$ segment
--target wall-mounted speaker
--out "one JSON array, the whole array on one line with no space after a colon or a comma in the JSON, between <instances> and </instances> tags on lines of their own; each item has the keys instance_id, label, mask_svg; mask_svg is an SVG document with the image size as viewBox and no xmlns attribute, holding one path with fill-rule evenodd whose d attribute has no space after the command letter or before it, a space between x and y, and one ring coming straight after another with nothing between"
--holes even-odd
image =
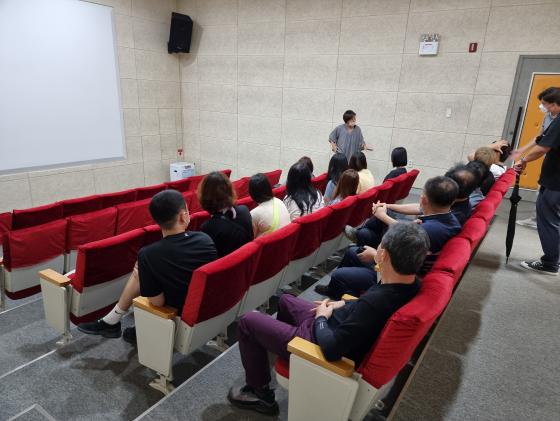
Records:
<instances>
[{"instance_id":1,"label":"wall-mounted speaker","mask_svg":"<svg viewBox=\"0 0 560 421\"><path fill-rule=\"evenodd\" d=\"M193 25L193 21L189 16L173 12L172 15L169 40L168 45L168 53L189 53L191 41Z\"/></svg>"}]
</instances>

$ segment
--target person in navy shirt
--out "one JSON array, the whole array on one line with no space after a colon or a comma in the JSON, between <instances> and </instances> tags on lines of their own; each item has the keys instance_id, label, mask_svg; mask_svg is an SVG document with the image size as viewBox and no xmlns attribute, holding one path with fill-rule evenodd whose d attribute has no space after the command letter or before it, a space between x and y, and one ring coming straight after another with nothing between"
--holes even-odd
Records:
<instances>
[{"instance_id":1,"label":"person in navy shirt","mask_svg":"<svg viewBox=\"0 0 560 421\"><path fill-rule=\"evenodd\" d=\"M390 216L389 211L406 215L418 215L417 222L428 235L430 242L430 251L418 273L419 276L424 276L431 268L437 256L447 241L460 232L462 226L451 211L451 207L456 200L459 190L457 183L451 177L439 176L429 179L426 183L419 204L390 204L378 203L373 205L372 210L373 217L358 232L366 231L367 235L358 235L362 242L358 241L358 247L351 247L346 253L339 267L332 273L330 283L326 285L316 285L315 292L337 299L346 293L357 296L367 290L377 282L377 275L374 268L374 262L378 246L387 227L400 222Z\"/></svg>"}]
</instances>

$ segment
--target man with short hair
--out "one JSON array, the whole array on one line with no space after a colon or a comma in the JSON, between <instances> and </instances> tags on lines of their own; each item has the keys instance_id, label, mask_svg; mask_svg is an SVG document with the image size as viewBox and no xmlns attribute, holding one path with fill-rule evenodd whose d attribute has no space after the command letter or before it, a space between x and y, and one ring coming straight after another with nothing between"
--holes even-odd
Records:
<instances>
[{"instance_id":1,"label":"man with short hair","mask_svg":"<svg viewBox=\"0 0 560 421\"><path fill-rule=\"evenodd\" d=\"M162 239L141 249L138 255L138 260L115 307L104 317L96 321L78 325L78 329L86 334L99 335L108 338L117 338L121 336L121 320L131 307L133 299L141 295L147 297L151 305L158 306L168 305L178 309L178 315L182 311L192 274L199 267L216 259L218 254L212 240L206 233L186 231L191 219L183 197L178 191L170 189L157 193L151 200L149 208L152 217L160 227L163 235ZM135 328L126 328L122 337L128 342L135 343L136 337Z\"/></svg>"},{"instance_id":2,"label":"man with short hair","mask_svg":"<svg viewBox=\"0 0 560 421\"><path fill-rule=\"evenodd\" d=\"M477 172L472 168L466 165L459 164L449 169L445 174L445 176L449 177L455 181L458 185L459 189L457 197L451 208L451 211L462 226L472 214L472 207L469 200L469 197L478 186L480 180Z\"/></svg>"},{"instance_id":3,"label":"man with short hair","mask_svg":"<svg viewBox=\"0 0 560 421\"><path fill-rule=\"evenodd\" d=\"M377 276L373 264L377 253L376 249L384 232L388 227L399 222L388 214L388 210L407 215L419 215L417 221L422 229L427 233L430 240L430 251L418 273L419 276L424 276L431 268L437 256L447 241L460 232L461 225L451 211L451 207L457 197L459 187L453 179L443 176L438 176L430 179L425 183L419 204L375 204L372 208L373 217L366 223L364 227L357 230L357 243L360 247L350 247L339 266L331 275L331 279L329 285L316 285L315 292L336 299L347 293L353 295L358 295L369 288L377 282Z\"/></svg>"}]
</instances>

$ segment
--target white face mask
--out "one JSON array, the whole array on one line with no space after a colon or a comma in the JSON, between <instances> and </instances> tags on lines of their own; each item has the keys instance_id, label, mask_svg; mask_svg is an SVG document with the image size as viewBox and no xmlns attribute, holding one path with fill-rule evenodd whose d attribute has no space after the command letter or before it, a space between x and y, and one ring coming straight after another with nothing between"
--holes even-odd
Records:
<instances>
[{"instance_id":1,"label":"white face mask","mask_svg":"<svg viewBox=\"0 0 560 421\"><path fill-rule=\"evenodd\" d=\"M549 112L548 111L545 106L541 103L540 105L539 103L539 108L541 112L545 113Z\"/></svg>"}]
</instances>

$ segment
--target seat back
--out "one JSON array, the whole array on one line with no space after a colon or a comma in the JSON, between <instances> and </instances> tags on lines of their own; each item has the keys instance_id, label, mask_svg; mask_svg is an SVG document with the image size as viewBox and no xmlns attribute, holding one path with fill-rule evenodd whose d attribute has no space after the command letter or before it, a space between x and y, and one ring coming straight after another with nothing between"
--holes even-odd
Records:
<instances>
[{"instance_id":1,"label":"seat back","mask_svg":"<svg viewBox=\"0 0 560 421\"><path fill-rule=\"evenodd\" d=\"M252 281L261 251L261 246L255 242L250 242L230 254L196 269L192 276L182 314L182 320L191 327L195 325L225 313L241 302Z\"/></svg>"},{"instance_id":2,"label":"seat back","mask_svg":"<svg viewBox=\"0 0 560 421\"><path fill-rule=\"evenodd\" d=\"M145 199L143 200L121 204L116 207L118 212L117 217L117 221L116 234L119 234L139 228L154 224L154 222L149 211L149 204L152 199Z\"/></svg>"},{"instance_id":3,"label":"seat back","mask_svg":"<svg viewBox=\"0 0 560 421\"><path fill-rule=\"evenodd\" d=\"M372 204L378 200L378 189L379 188L375 187L362 193L356 197L356 204L353 211L350 215L347 224L353 227L356 227L362 223L366 219L370 217L372 213Z\"/></svg>"},{"instance_id":4,"label":"seat back","mask_svg":"<svg viewBox=\"0 0 560 421\"><path fill-rule=\"evenodd\" d=\"M247 196L245 197L237 200L236 203L237 206L243 205L248 207L249 210L251 210L258 206L258 204L253 200L251 196Z\"/></svg>"},{"instance_id":5,"label":"seat back","mask_svg":"<svg viewBox=\"0 0 560 421\"><path fill-rule=\"evenodd\" d=\"M475 217L483 219L487 224L489 224L494 215L496 209L493 203L486 200L482 200L475 208L471 218Z\"/></svg>"},{"instance_id":6,"label":"seat back","mask_svg":"<svg viewBox=\"0 0 560 421\"><path fill-rule=\"evenodd\" d=\"M65 200L60 202L63 208L63 217L67 217L71 216L85 213L92 212L102 209L103 199L100 195L92 195L91 196L83 197L75 199L71 199Z\"/></svg>"},{"instance_id":7,"label":"seat back","mask_svg":"<svg viewBox=\"0 0 560 421\"><path fill-rule=\"evenodd\" d=\"M442 313L450 299L454 283L453 276L445 272L430 272L422 281L420 290L414 298L391 316L370 352L363 361L357 371L361 373L365 381L376 388L380 388L394 378L409 360L418 345L439 315Z\"/></svg>"},{"instance_id":8,"label":"seat back","mask_svg":"<svg viewBox=\"0 0 560 421\"><path fill-rule=\"evenodd\" d=\"M207 174L202 174L204 175L197 175L189 177L185 180L188 180L188 190L191 191L195 191L198 189L198 185L199 185L206 175Z\"/></svg>"},{"instance_id":9,"label":"seat back","mask_svg":"<svg viewBox=\"0 0 560 421\"><path fill-rule=\"evenodd\" d=\"M463 238L469 241L473 250L477 247L480 242L485 235L488 227L488 223L484 219L477 217L472 217L467 220L463 226L461 231L458 235L458 237Z\"/></svg>"},{"instance_id":10,"label":"seat back","mask_svg":"<svg viewBox=\"0 0 560 421\"><path fill-rule=\"evenodd\" d=\"M227 176L228 178L232 178L231 177L232 170L230 169L226 169L219 171L221 172Z\"/></svg>"},{"instance_id":11,"label":"seat back","mask_svg":"<svg viewBox=\"0 0 560 421\"><path fill-rule=\"evenodd\" d=\"M377 187L378 192L376 200L380 201L382 203L395 203L390 201L394 199L392 196L393 191L392 191L394 183L392 179L385 181L382 185L378 186Z\"/></svg>"},{"instance_id":12,"label":"seat back","mask_svg":"<svg viewBox=\"0 0 560 421\"><path fill-rule=\"evenodd\" d=\"M163 235L160 227L156 224L152 225L150 225L143 228L145 232L144 238L144 242L143 246L146 246L156 242L162 239Z\"/></svg>"},{"instance_id":13,"label":"seat back","mask_svg":"<svg viewBox=\"0 0 560 421\"><path fill-rule=\"evenodd\" d=\"M463 273L470 260L472 252L471 244L465 237L456 236L448 241L442 249L433 266L431 271L438 272L446 272L452 275L455 285Z\"/></svg>"},{"instance_id":14,"label":"seat back","mask_svg":"<svg viewBox=\"0 0 560 421\"><path fill-rule=\"evenodd\" d=\"M4 213L0 213L0 257L2 257L2 248L3 238L6 233L12 229L12 213L10 212L6 212Z\"/></svg>"},{"instance_id":15,"label":"seat back","mask_svg":"<svg viewBox=\"0 0 560 421\"><path fill-rule=\"evenodd\" d=\"M61 203L55 203L22 210L14 210L12 216L12 229L16 230L31 227L48 223L54 221L63 217L63 207Z\"/></svg>"},{"instance_id":16,"label":"seat back","mask_svg":"<svg viewBox=\"0 0 560 421\"><path fill-rule=\"evenodd\" d=\"M127 190L113 193L108 193L99 195L102 199L102 208L105 208L119 205L119 204L132 202L136 201L137 193L136 189Z\"/></svg>"},{"instance_id":17,"label":"seat back","mask_svg":"<svg viewBox=\"0 0 560 421\"><path fill-rule=\"evenodd\" d=\"M332 210L329 221L324 230L322 236L323 234L322 242L328 241L339 236L343 231L351 216L354 211L357 201L357 196L350 196L338 203L328 207Z\"/></svg>"},{"instance_id":18,"label":"seat back","mask_svg":"<svg viewBox=\"0 0 560 421\"><path fill-rule=\"evenodd\" d=\"M333 211L329 207L325 207L316 211L317 212L300 217L293 221L301 226L299 237L302 240L297 242L292 258L292 260L300 259L309 255L314 251L318 250L323 240L323 233L324 233L330 217Z\"/></svg>"},{"instance_id":19,"label":"seat back","mask_svg":"<svg viewBox=\"0 0 560 421\"><path fill-rule=\"evenodd\" d=\"M314 178L311 181L313 186L323 194L324 194L328 180L328 173L324 173Z\"/></svg>"},{"instance_id":20,"label":"seat back","mask_svg":"<svg viewBox=\"0 0 560 421\"><path fill-rule=\"evenodd\" d=\"M144 244L145 240L145 233L144 229L137 229L105 239L89 243L78 248L78 255L75 276L72 282L73 288L81 294L85 288L108 282L123 276L131 272L137 259L139 251Z\"/></svg>"},{"instance_id":21,"label":"seat back","mask_svg":"<svg viewBox=\"0 0 560 421\"><path fill-rule=\"evenodd\" d=\"M197 212L190 215L190 222L188 228L189 230L194 231L199 231L201 227L204 223L210 219L210 215L208 212L204 211L199 211L201 212Z\"/></svg>"},{"instance_id":22,"label":"seat back","mask_svg":"<svg viewBox=\"0 0 560 421\"><path fill-rule=\"evenodd\" d=\"M409 195L412 188L419 174L419 170L417 169L413 169L406 174L407 176L406 180L403 182L401 190L399 192L399 196L396 200L401 200L406 198Z\"/></svg>"},{"instance_id":23,"label":"seat back","mask_svg":"<svg viewBox=\"0 0 560 421\"><path fill-rule=\"evenodd\" d=\"M181 192L186 192L190 190L190 186L191 182L190 178L185 178L187 179L182 179L166 183L168 189L174 189Z\"/></svg>"},{"instance_id":24,"label":"seat back","mask_svg":"<svg viewBox=\"0 0 560 421\"><path fill-rule=\"evenodd\" d=\"M240 179L233 182L232 183L235 192L238 199L241 199L246 197L249 196L249 182L250 178L248 177L244 177Z\"/></svg>"},{"instance_id":25,"label":"seat back","mask_svg":"<svg viewBox=\"0 0 560 421\"><path fill-rule=\"evenodd\" d=\"M283 185L273 189L273 195L277 198L281 200L283 200L286 194L286 191L287 189L285 185Z\"/></svg>"},{"instance_id":26,"label":"seat back","mask_svg":"<svg viewBox=\"0 0 560 421\"><path fill-rule=\"evenodd\" d=\"M167 189L167 185L164 183L159 184L150 186L142 187L136 189L137 194L136 199L137 201L146 199L150 199L156 194L163 190Z\"/></svg>"},{"instance_id":27,"label":"seat back","mask_svg":"<svg viewBox=\"0 0 560 421\"><path fill-rule=\"evenodd\" d=\"M68 253L87 243L100 240L114 236L116 231L117 215L117 207L111 207L105 209L73 216L67 218L66 251Z\"/></svg>"},{"instance_id":28,"label":"seat back","mask_svg":"<svg viewBox=\"0 0 560 421\"><path fill-rule=\"evenodd\" d=\"M264 174L268 179L270 183L271 186L275 186L275 185L279 184L280 179L282 172L281 168L276 170L272 171L264 173Z\"/></svg>"}]
</instances>

